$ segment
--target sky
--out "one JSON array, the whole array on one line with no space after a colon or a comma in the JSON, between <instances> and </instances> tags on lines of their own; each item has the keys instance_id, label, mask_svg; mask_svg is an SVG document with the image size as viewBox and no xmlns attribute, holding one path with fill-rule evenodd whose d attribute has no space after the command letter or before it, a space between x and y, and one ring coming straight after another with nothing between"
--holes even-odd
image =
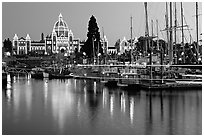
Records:
<instances>
[{"instance_id":1,"label":"sky","mask_svg":"<svg viewBox=\"0 0 204 137\"><path fill-rule=\"evenodd\" d=\"M104 32L108 40L110 46L114 46L115 42L119 39L123 39L125 37L129 40L131 32L130 29L131 15L133 18L133 37L137 37L144 36L145 32L145 17L144 2L2 2L2 40L9 38L11 41L16 33L19 38L24 37L25 38L28 33L32 40L41 40L41 33L44 33L45 36L51 34L54 24L58 19L59 14L61 13L64 21L66 21L68 28L72 30L75 38L80 38L80 40L87 40L88 22L91 16L95 15L101 36ZM151 20L153 20L153 31L156 36L156 19L159 23L159 37L165 39L166 35L165 31L160 31L165 28L165 2L148 2L148 13L149 31L152 35ZM196 40L195 13L195 2L183 2L184 16L186 21L189 26L190 30L185 30L185 35L187 42L189 39L190 33L195 41ZM176 3L177 9L177 15L179 24L181 25L180 14L180 3ZM202 33L202 21L202 15L199 15L199 34ZM199 9L198 13L201 14L202 12L202 2L197 5ZM180 30L178 32L177 39L180 39Z\"/></svg>"}]
</instances>

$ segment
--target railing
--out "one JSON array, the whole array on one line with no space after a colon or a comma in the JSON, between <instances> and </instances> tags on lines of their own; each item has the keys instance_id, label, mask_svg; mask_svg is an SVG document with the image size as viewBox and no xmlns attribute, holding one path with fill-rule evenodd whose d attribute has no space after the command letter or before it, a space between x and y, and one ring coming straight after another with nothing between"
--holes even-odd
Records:
<instances>
[{"instance_id":1,"label":"railing","mask_svg":"<svg viewBox=\"0 0 204 137\"><path fill-rule=\"evenodd\" d=\"M17 68L11 67L7 67L5 70L5 72L19 74L30 74L31 69L25 68Z\"/></svg>"}]
</instances>

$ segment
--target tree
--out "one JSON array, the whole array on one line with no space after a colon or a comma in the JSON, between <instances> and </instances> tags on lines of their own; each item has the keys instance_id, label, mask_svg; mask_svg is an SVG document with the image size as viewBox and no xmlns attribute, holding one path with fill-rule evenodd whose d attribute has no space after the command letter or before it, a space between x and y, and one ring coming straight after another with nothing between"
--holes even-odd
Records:
<instances>
[{"instance_id":1,"label":"tree","mask_svg":"<svg viewBox=\"0 0 204 137\"><path fill-rule=\"evenodd\" d=\"M96 18L92 15L89 21L88 26L88 30L87 37L88 37L84 45L81 50L83 54L84 51L88 57L89 58L93 58L98 56L97 53L99 53L103 54L102 43L101 45L100 39L100 35L98 26L96 20Z\"/></svg>"},{"instance_id":2,"label":"tree","mask_svg":"<svg viewBox=\"0 0 204 137\"><path fill-rule=\"evenodd\" d=\"M120 39L118 39L115 44L116 45L114 45L118 53L120 50Z\"/></svg>"},{"instance_id":3,"label":"tree","mask_svg":"<svg viewBox=\"0 0 204 137\"><path fill-rule=\"evenodd\" d=\"M12 50L12 43L8 37L7 41L6 38L3 43L3 46L5 50L5 52L10 52L11 54Z\"/></svg>"},{"instance_id":4,"label":"tree","mask_svg":"<svg viewBox=\"0 0 204 137\"><path fill-rule=\"evenodd\" d=\"M41 37L41 41L44 41L44 34L42 32Z\"/></svg>"}]
</instances>

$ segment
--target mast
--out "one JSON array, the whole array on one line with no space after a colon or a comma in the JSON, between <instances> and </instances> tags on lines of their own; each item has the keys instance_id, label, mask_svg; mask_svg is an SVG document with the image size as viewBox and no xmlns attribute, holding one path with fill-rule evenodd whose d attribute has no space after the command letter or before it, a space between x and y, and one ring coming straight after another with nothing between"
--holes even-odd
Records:
<instances>
[{"instance_id":1,"label":"mast","mask_svg":"<svg viewBox=\"0 0 204 137\"><path fill-rule=\"evenodd\" d=\"M176 45L177 38L176 40L176 36L177 22L177 15L176 2L174 2L175 14L175 23L174 21L175 25L174 34L175 35L174 40Z\"/></svg>"},{"instance_id":2,"label":"mast","mask_svg":"<svg viewBox=\"0 0 204 137\"><path fill-rule=\"evenodd\" d=\"M168 19L168 3L166 1L166 25L167 39L167 45L168 43L167 47L169 47L170 43L169 45L169 32ZM165 53L165 52L164 51L164 53Z\"/></svg>"},{"instance_id":3,"label":"mast","mask_svg":"<svg viewBox=\"0 0 204 137\"><path fill-rule=\"evenodd\" d=\"M94 51L95 53L94 46L94 37L92 37L93 47L93 63L95 66L95 54Z\"/></svg>"},{"instance_id":4,"label":"mast","mask_svg":"<svg viewBox=\"0 0 204 137\"><path fill-rule=\"evenodd\" d=\"M103 40L103 44L104 48L105 58L104 62L106 65L107 55L107 48L105 44L104 32L104 28L102 26L102 30Z\"/></svg>"},{"instance_id":5,"label":"mast","mask_svg":"<svg viewBox=\"0 0 204 137\"><path fill-rule=\"evenodd\" d=\"M99 53L99 42L101 41L98 41L97 54L97 63L99 66L99 56L100 58Z\"/></svg>"},{"instance_id":6,"label":"mast","mask_svg":"<svg viewBox=\"0 0 204 137\"><path fill-rule=\"evenodd\" d=\"M159 50L159 42L158 29L158 20L156 20L157 28L157 50Z\"/></svg>"},{"instance_id":7,"label":"mast","mask_svg":"<svg viewBox=\"0 0 204 137\"><path fill-rule=\"evenodd\" d=\"M183 63L185 63L185 52L184 41L184 37L183 24L183 10L182 1L181 4L181 21L182 27L181 25L182 31L182 41L183 53L182 57L183 59Z\"/></svg>"},{"instance_id":8,"label":"mast","mask_svg":"<svg viewBox=\"0 0 204 137\"><path fill-rule=\"evenodd\" d=\"M148 46L147 45L149 45L149 51L150 51L149 55L149 59L150 67L149 66L150 70L149 76L150 82L151 85L152 83L152 65L151 67L152 63L152 48L150 42L149 38L150 40L149 34L148 25L148 21L147 6L147 2L144 2L145 8L146 23L146 29L145 34L146 40L146 54L147 52L147 48Z\"/></svg>"},{"instance_id":9,"label":"mast","mask_svg":"<svg viewBox=\"0 0 204 137\"><path fill-rule=\"evenodd\" d=\"M149 37L149 33L148 24L148 20L147 7L147 2L144 2L145 10L146 26L145 29L145 37ZM148 40L146 40L146 44L145 47L146 45L145 50L145 54L147 54L147 50L148 46L147 47L148 43Z\"/></svg>"},{"instance_id":10,"label":"mast","mask_svg":"<svg viewBox=\"0 0 204 137\"><path fill-rule=\"evenodd\" d=\"M148 20L147 7L147 2L144 2L145 8L145 13L146 21L146 25L145 36L149 36L148 24Z\"/></svg>"},{"instance_id":11,"label":"mast","mask_svg":"<svg viewBox=\"0 0 204 137\"><path fill-rule=\"evenodd\" d=\"M198 38L199 40L198 36L199 38L198 34L199 36L198 31L198 2L196 2L196 34L197 38L196 36L197 48L196 46L197 52L196 57L198 60L199 49L199 45L198 42L199 42Z\"/></svg>"},{"instance_id":12,"label":"mast","mask_svg":"<svg viewBox=\"0 0 204 137\"><path fill-rule=\"evenodd\" d=\"M175 64L177 64L178 54L178 49L176 44L177 42L176 36L177 22L177 15L176 2L174 2L175 13L175 17L174 28L175 26L174 31L174 39L175 45L175 49L176 53L175 51L176 55Z\"/></svg>"},{"instance_id":13,"label":"mast","mask_svg":"<svg viewBox=\"0 0 204 137\"><path fill-rule=\"evenodd\" d=\"M104 39L104 28L102 26L102 33Z\"/></svg>"},{"instance_id":14,"label":"mast","mask_svg":"<svg viewBox=\"0 0 204 137\"><path fill-rule=\"evenodd\" d=\"M172 46L173 42L172 27L172 2L170 2L170 30L169 28L170 34L170 38L169 51L169 64L171 65L173 62L173 44Z\"/></svg>"},{"instance_id":15,"label":"mast","mask_svg":"<svg viewBox=\"0 0 204 137\"><path fill-rule=\"evenodd\" d=\"M153 20L151 20L152 28L152 38L154 34L153 33Z\"/></svg>"},{"instance_id":16,"label":"mast","mask_svg":"<svg viewBox=\"0 0 204 137\"><path fill-rule=\"evenodd\" d=\"M131 63L134 62L133 59L133 47L132 34L132 15L131 17L131 28L130 26L131 34Z\"/></svg>"}]
</instances>

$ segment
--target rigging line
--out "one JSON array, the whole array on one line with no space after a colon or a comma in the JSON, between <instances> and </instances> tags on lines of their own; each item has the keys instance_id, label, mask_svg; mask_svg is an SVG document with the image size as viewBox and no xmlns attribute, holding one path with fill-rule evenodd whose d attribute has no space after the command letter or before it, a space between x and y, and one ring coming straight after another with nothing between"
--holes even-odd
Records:
<instances>
[{"instance_id":1,"label":"rigging line","mask_svg":"<svg viewBox=\"0 0 204 137\"><path fill-rule=\"evenodd\" d=\"M192 40L193 42L193 39L191 33L189 29L191 28L188 26L188 29L187 29L189 33L191 41ZM185 17L184 15L184 20L187 25L187 22Z\"/></svg>"},{"instance_id":2,"label":"rigging line","mask_svg":"<svg viewBox=\"0 0 204 137\"><path fill-rule=\"evenodd\" d=\"M185 35L184 36L184 40L185 38L184 45L186 40L186 43L188 43L188 41Z\"/></svg>"},{"instance_id":3,"label":"rigging line","mask_svg":"<svg viewBox=\"0 0 204 137\"><path fill-rule=\"evenodd\" d=\"M159 30L160 30L160 34L161 34L163 39L165 39L165 37L163 31L162 31L160 26L158 22Z\"/></svg>"},{"instance_id":4,"label":"rigging line","mask_svg":"<svg viewBox=\"0 0 204 137\"><path fill-rule=\"evenodd\" d=\"M163 38L164 38L164 35L159 23L158 24L160 32L161 33Z\"/></svg>"},{"instance_id":5,"label":"rigging line","mask_svg":"<svg viewBox=\"0 0 204 137\"><path fill-rule=\"evenodd\" d=\"M181 35L180 37L178 36L182 34L178 33L177 34L177 40L180 40L181 43ZM180 26L179 22L177 22L177 26Z\"/></svg>"}]
</instances>

